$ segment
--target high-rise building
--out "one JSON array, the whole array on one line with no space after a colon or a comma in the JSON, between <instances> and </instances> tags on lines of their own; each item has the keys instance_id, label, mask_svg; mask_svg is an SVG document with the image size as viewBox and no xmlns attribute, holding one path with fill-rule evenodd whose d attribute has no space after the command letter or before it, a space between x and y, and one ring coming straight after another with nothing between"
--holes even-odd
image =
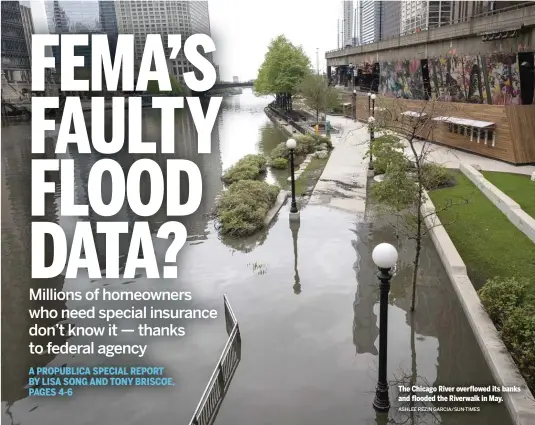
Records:
<instances>
[{"instance_id":1,"label":"high-rise building","mask_svg":"<svg viewBox=\"0 0 535 425\"><path fill-rule=\"evenodd\" d=\"M24 22L20 5L18 1L1 1L1 41L2 99L9 102L21 100L31 91L30 82L31 71L30 70L30 57L25 32Z\"/></svg>"},{"instance_id":2,"label":"high-rise building","mask_svg":"<svg viewBox=\"0 0 535 425\"><path fill-rule=\"evenodd\" d=\"M433 1L418 0L414 1L406 1L401 3L401 34L408 34L448 25L452 22L454 14L453 1Z\"/></svg>"},{"instance_id":3,"label":"high-rise building","mask_svg":"<svg viewBox=\"0 0 535 425\"><path fill-rule=\"evenodd\" d=\"M1 52L2 70L17 69L30 69L29 52L25 35L24 23L20 5L18 1L1 1L1 37L2 47Z\"/></svg>"},{"instance_id":4,"label":"high-rise building","mask_svg":"<svg viewBox=\"0 0 535 425\"><path fill-rule=\"evenodd\" d=\"M90 0L45 0L45 7L49 31L54 34L75 33L82 33L86 34L97 33L107 33L110 40L110 47L113 55L115 50L116 38L118 33L115 15L114 1L108 0L104 1ZM84 57L84 67L88 69L91 65L91 37L89 37L89 42L87 46L75 46L75 55ZM60 71L61 57L61 49L57 46L53 46L52 50L56 61L56 70Z\"/></svg>"},{"instance_id":5,"label":"high-rise building","mask_svg":"<svg viewBox=\"0 0 535 425\"><path fill-rule=\"evenodd\" d=\"M32 8L21 3L20 5L24 34L29 55L30 62L31 64L31 46L32 34L35 33L31 9Z\"/></svg>"},{"instance_id":6,"label":"high-rise building","mask_svg":"<svg viewBox=\"0 0 535 425\"><path fill-rule=\"evenodd\" d=\"M376 42L381 39L381 1L367 0L361 0L359 3L359 12L358 10L360 25L360 43L364 44Z\"/></svg>"},{"instance_id":7,"label":"high-rise building","mask_svg":"<svg viewBox=\"0 0 535 425\"><path fill-rule=\"evenodd\" d=\"M338 42L339 46L343 48L343 47L355 45L356 31L356 24L354 11L353 4L352 0L347 1L345 0L340 3L340 16L338 24Z\"/></svg>"},{"instance_id":8,"label":"high-rise building","mask_svg":"<svg viewBox=\"0 0 535 425\"><path fill-rule=\"evenodd\" d=\"M239 77L237 76L233 76L233 83L238 83L239 81Z\"/></svg>"},{"instance_id":9,"label":"high-rise building","mask_svg":"<svg viewBox=\"0 0 535 425\"><path fill-rule=\"evenodd\" d=\"M338 47L354 46L357 44L356 39L357 37L356 32L356 28L355 11L353 8L353 1L352 0L348 1L342 1L340 4L340 16L338 20L337 30L338 32Z\"/></svg>"},{"instance_id":10,"label":"high-rise building","mask_svg":"<svg viewBox=\"0 0 535 425\"><path fill-rule=\"evenodd\" d=\"M401 1L380 1L380 39L383 40L395 37L399 37L401 30Z\"/></svg>"},{"instance_id":11,"label":"high-rise building","mask_svg":"<svg viewBox=\"0 0 535 425\"><path fill-rule=\"evenodd\" d=\"M210 22L207 1L179 1L175 0L159 1L149 1L145 0L133 1L120 0L115 2L115 11L119 33L135 34L135 59L138 64L143 55L145 41L148 34L161 34L165 46L167 42L167 34L182 34L182 45L190 35L200 33L210 35ZM177 57L168 61L169 70L179 81L183 81L183 73L195 70L185 56L182 48ZM211 53L206 55L211 62L212 58Z\"/></svg>"}]
</instances>

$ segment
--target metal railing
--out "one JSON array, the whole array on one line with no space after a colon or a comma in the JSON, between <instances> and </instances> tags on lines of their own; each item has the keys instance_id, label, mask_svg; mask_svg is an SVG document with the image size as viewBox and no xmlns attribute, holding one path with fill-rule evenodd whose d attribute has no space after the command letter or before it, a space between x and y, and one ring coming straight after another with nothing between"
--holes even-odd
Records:
<instances>
[{"instance_id":1,"label":"metal railing","mask_svg":"<svg viewBox=\"0 0 535 425\"><path fill-rule=\"evenodd\" d=\"M224 297L224 304L226 328L229 337L218 362L210 378L197 407L189 424L192 425L212 425L216 418L219 410L235 372L241 359L241 337L237 320L225 294Z\"/></svg>"}]
</instances>

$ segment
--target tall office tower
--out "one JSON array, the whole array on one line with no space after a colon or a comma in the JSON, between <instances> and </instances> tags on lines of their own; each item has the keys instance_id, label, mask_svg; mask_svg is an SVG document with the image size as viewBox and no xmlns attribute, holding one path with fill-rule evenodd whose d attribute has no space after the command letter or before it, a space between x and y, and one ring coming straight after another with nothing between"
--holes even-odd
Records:
<instances>
[{"instance_id":1,"label":"tall office tower","mask_svg":"<svg viewBox=\"0 0 535 425\"><path fill-rule=\"evenodd\" d=\"M30 58L25 33L23 18L20 5L18 1L1 1L1 39L2 43L1 56L2 80L2 98L7 101L18 100L30 90Z\"/></svg>"},{"instance_id":2,"label":"tall office tower","mask_svg":"<svg viewBox=\"0 0 535 425\"><path fill-rule=\"evenodd\" d=\"M115 6L113 1L105 0L99 0L99 23L101 32L108 35L109 44L112 55L115 55L118 33L117 21L115 11Z\"/></svg>"},{"instance_id":3,"label":"tall office tower","mask_svg":"<svg viewBox=\"0 0 535 425\"><path fill-rule=\"evenodd\" d=\"M382 40L391 38L395 37L399 37L401 29L401 2L397 1L380 1L380 39Z\"/></svg>"},{"instance_id":4,"label":"tall office tower","mask_svg":"<svg viewBox=\"0 0 535 425\"><path fill-rule=\"evenodd\" d=\"M35 33L31 9L32 8L21 3L20 5L23 27L27 48L29 54L30 64L31 62L31 46L32 34Z\"/></svg>"},{"instance_id":5,"label":"tall office tower","mask_svg":"<svg viewBox=\"0 0 535 425\"><path fill-rule=\"evenodd\" d=\"M453 1L453 22L462 22L470 20L473 17L484 13L496 11L497 12L502 9L520 5L529 6L533 4L533 2L527 1Z\"/></svg>"},{"instance_id":6,"label":"tall office tower","mask_svg":"<svg viewBox=\"0 0 535 425\"><path fill-rule=\"evenodd\" d=\"M50 34L81 33L88 34L100 32L99 15L99 3L94 0L75 1L63 0L45 0L45 8L49 30ZM89 37L88 46L75 46L75 55L84 57L84 69L89 70L91 66L91 37ZM52 50L56 65L56 71L60 73L61 67L61 50L59 46L53 46Z\"/></svg>"},{"instance_id":7,"label":"tall office tower","mask_svg":"<svg viewBox=\"0 0 535 425\"><path fill-rule=\"evenodd\" d=\"M428 1L418 0L416 1L406 1L401 3L401 34L408 34L450 24L453 19L453 13L454 9L453 5L454 1Z\"/></svg>"},{"instance_id":8,"label":"tall office tower","mask_svg":"<svg viewBox=\"0 0 535 425\"><path fill-rule=\"evenodd\" d=\"M354 14L353 1L351 0L349 1L342 1L340 7L340 16L339 20L338 27L339 46L342 48L354 45L355 31L355 25Z\"/></svg>"},{"instance_id":9,"label":"tall office tower","mask_svg":"<svg viewBox=\"0 0 535 425\"><path fill-rule=\"evenodd\" d=\"M138 65L142 59L145 41L148 34L161 34L165 45L167 45L167 34L182 34L182 46L190 35L198 33L210 34L210 25L207 1L190 1L164 0L149 1L145 0L133 1L120 0L114 3L119 33L135 34L135 58ZM182 47L176 58L168 61L169 70L179 81L183 83L183 73L195 70L186 58ZM213 55L207 54L207 58L211 61Z\"/></svg>"},{"instance_id":10,"label":"tall office tower","mask_svg":"<svg viewBox=\"0 0 535 425\"><path fill-rule=\"evenodd\" d=\"M360 42L363 44L371 43L379 41L381 38L381 1L367 0L361 0L359 9L360 33Z\"/></svg>"}]
</instances>

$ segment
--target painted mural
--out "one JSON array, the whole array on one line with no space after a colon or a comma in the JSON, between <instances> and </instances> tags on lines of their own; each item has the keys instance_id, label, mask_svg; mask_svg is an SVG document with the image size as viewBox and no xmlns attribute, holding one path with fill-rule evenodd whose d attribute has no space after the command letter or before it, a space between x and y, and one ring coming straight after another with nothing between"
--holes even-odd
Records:
<instances>
[{"instance_id":1,"label":"painted mural","mask_svg":"<svg viewBox=\"0 0 535 425\"><path fill-rule=\"evenodd\" d=\"M485 65L484 69L485 77L485 88L484 99L485 103L490 103L496 105L521 104L520 89L520 82L518 64L515 54L508 54L496 53L485 57Z\"/></svg>"},{"instance_id":2,"label":"painted mural","mask_svg":"<svg viewBox=\"0 0 535 425\"><path fill-rule=\"evenodd\" d=\"M440 101L496 104L500 105L509 104L521 104L519 71L517 59L515 54L493 54L484 56L474 55L454 55L445 57L429 58L428 62L430 93L432 98ZM423 99L425 91L423 81L423 68L427 65L419 59L388 61L380 63L380 93L385 96L407 99Z\"/></svg>"}]
</instances>

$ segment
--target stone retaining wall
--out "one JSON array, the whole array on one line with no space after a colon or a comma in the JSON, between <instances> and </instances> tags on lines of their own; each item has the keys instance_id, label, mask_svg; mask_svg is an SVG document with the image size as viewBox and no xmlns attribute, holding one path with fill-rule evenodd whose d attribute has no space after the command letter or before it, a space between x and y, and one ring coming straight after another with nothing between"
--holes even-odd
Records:
<instances>
[{"instance_id":1,"label":"stone retaining wall","mask_svg":"<svg viewBox=\"0 0 535 425\"><path fill-rule=\"evenodd\" d=\"M427 193L424 194L427 200L422 207L422 212L431 237L465 313L479 345L492 373L497 385L510 387L515 386L522 388L522 392L502 392L506 405L515 425L535 425L535 400L499 335L493 323L485 311L477 294L467 274L465 265L449 236L435 213L435 208Z\"/></svg>"},{"instance_id":2,"label":"stone retaining wall","mask_svg":"<svg viewBox=\"0 0 535 425\"><path fill-rule=\"evenodd\" d=\"M483 175L469 164L460 163L460 169L481 191L490 201L506 215L509 220L513 224L529 238L535 243L535 219L522 210L519 204L506 195L495 186L485 179Z\"/></svg>"}]
</instances>

